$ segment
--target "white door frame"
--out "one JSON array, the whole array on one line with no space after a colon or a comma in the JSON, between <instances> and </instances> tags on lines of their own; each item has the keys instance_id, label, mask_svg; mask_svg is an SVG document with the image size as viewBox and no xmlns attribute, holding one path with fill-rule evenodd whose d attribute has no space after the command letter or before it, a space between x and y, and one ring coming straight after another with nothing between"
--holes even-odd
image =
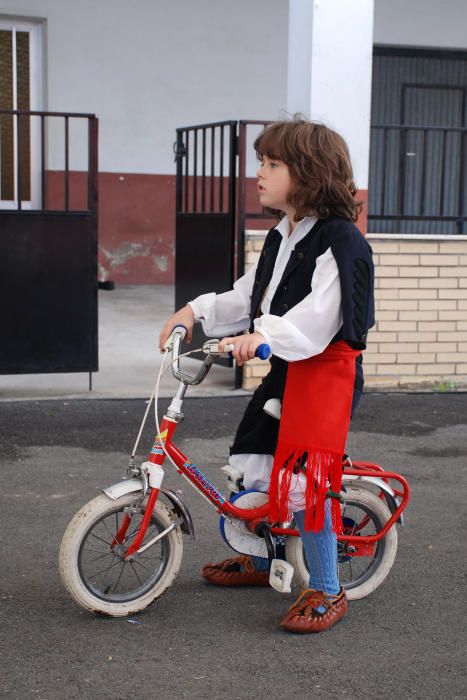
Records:
<instances>
[{"instance_id":1,"label":"white door frame","mask_svg":"<svg viewBox=\"0 0 467 700\"><path fill-rule=\"evenodd\" d=\"M13 74L16 75L16 31L29 32L30 40L30 111L41 111L43 107L43 40L42 23L35 23L13 19L9 19L3 15L0 19L0 29L13 32ZM42 200L41 185L41 130L40 117L31 117L30 122L31 152L31 200L22 200L21 205L22 209L40 209ZM14 122L15 127L13 131L14 175L14 200L0 200L0 209L18 209L17 192L17 134L15 117ZM16 80L13 86L13 109L17 108Z\"/></svg>"}]
</instances>

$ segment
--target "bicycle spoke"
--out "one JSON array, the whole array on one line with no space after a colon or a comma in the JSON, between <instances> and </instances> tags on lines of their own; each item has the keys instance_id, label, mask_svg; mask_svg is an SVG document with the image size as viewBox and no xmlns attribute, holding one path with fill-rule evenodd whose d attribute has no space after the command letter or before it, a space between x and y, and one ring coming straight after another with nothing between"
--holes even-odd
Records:
<instances>
[{"instance_id":1,"label":"bicycle spoke","mask_svg":"<svg viewBox=\"0 0 467 700\"><path fill-rule=\"evenodd\" d=\"M111 552L108 552L101 554L93 559L89 559L87 563L90 564L94 563L100 559L101 559L104 557L109 556L109 554L113 554Z\"/></svg>"},{"instance_id":2,"label":"bicycle spoke","mask_svg":"<svg viewBox=\"0 0 467 700\"><path fill-rule=\"evenodd\" d=\"M107 568L105 567L99 571L94 573L92 577L97 577L105 571L104 579L107 574L112 568L120 563L121 560L113 555L115 559L116 558L117 558L117 562L111 563Z\"/></svg>"},{"instance_id":3,"label":"bicycle spoke","mask_svg":"<svg viewBox=\"0 0 467 700\"><path fill-rule=\"evenodd\" d=\"M359 567L361 572L363 573L366 571L367 567L362 564L359 560L359 557L354 557L353 559L353 563L354 565Z\"/></svg>"},{"instance_id":4,"label":"bicycle spoke","mask_svg":"<svg viewBox=\"0 0 467 700\"><path fill-rule=\"evenodd\" d=\"M97 536L95 533L91 532L90 531L89 535L103 542L110 547L112 543L105 540L101 537Z\"/></svg>"},{"instance_id":5,"label":"bicycle spoke","mask_svg":"<svg viewBox=\"0 0 467 700\"><path fill-rule=\"evenodd\" d=\"M123 561L122 564L122 568L119 575L117 580L114 586L113 587L114 592L116 592L116 590L122 576L125 566L126 562ZM112 589L113 588L109 589L112 590Z\"/></svg>"},{"instance_id":6,"label":"bicycle spoke","mask_svg":"<svg viewBox=\"0 0 467 700\"><path fill-rule=\"evenodd\" d=\"M106 521L104 520L101 521L102 524L109 534L111 536L112 540L115 538L115 533L112 532L107 525ZM117 531L118 533L118 530Z\"/></svg>"},{"instance_id":7,"label":"bicycle spoke","mask_svg":"<svg viewBox=\"0 0 467 700\"><path fill-rule=\"evenodd\" d=\"M143 583L140 578L138 574L134 568L133 563L134 562L130 562L131 567L136 577L141 585L143 585Z\"/></svg>"},{"instance_id":8,"label":"bicycle spoke","mask_svg":"<svg viewBox=\"0 0 467 700\"><path fill-rule=\"evenodd\" d=\"M85 545L83 548L83 552L88 552L103 553L103 551L102 549L94 549L88 545ZM110 546L109 544L109 549L105 552L104 553L107 554L111 552Z\"/></svg>"},{"instance_id":9,"label":"bicycle spoke","mask_svg":"<svg viewBox=\"0 0 467 700\"><path fill-rule=\"evenodd\" d=\"M150 569L142 563L139 559L136 559L131 563L136 564L137 564L142 567L147 571L150 571Z\"/></svg>"}]
</instances>

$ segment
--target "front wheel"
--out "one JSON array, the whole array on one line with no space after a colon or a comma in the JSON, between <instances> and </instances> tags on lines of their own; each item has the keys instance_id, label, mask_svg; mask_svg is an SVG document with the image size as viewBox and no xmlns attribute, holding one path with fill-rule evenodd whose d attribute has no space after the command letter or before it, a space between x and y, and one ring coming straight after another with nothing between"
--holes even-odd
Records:
<instances>
[{"instance_id":1,"label":"front wheel","mask_svg":"<svg viewBox=\"0 0 467 700\"><path fill-rule=\"evenodd\" d=\"M388 530L384 538L374 543L374 548L371 554L360 556L353 556L350 547L344 542L338 542L339 583L346 589L347 597L351 600L364 598L374 591L384 581L393 565L396 556L398 537L395 525ZM343 531L345 535L371 536L380 531L392 514L385 503L372 492L363 488L349 487L344 495L345 501L342 510ZM309 587L309 571L300 537L287 537L286 558L294 567L297 583L304 588Z\"/></svg>"},{"instance_id":2,"label":"front wheel","mask_svg":"<svg viewBox=\"0 0 467 700\"><path fill-rule=\"evenodd\" d=\"M180 528L176 526L145 551L128 559L124 559L124 552L138 530L143 514L138 512L133 514L123 543L119 546L115 538L129 507L139 502L140 494L132 493L113 501L103 494L90 501L74 516L63 536L59 556L59 568L63 584L75 601L87 610L104 615L119 617L139 612L163 594L174 580L180 567L183 550L183 543ZM172 513L163 503L158 502L155 507L142 546L175 523Z\"/></svg>"}]
</instances>

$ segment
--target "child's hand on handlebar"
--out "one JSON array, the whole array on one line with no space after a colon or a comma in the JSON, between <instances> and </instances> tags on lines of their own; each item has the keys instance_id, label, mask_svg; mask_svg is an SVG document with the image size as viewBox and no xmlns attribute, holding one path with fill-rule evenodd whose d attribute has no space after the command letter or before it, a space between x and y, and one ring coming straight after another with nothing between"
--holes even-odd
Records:
<instances>
[{"instance_id":1,"label":"child's hand on handlebar","mask_svg":"<svg viewBox=\"0 0 467 700\"><path fill-rule=\"evenodd\" d=\"M195 319L193 311L189 305L187 305L175 313L167 320L160 334L159 341L159 348L162 353L167 340L170 336L174 328L178 325L186 326L187 334L185 338L185 342L191 342L194 323Z\"/></svg>"},{"instance_id":2,"label":"child's hand on handlebar","mask_svg":"<svg viewBox=\"0 0 467 700\"><path fill-rule=\"evenodd\" d=\"M258 347L266 342L264 337L260 332L256 332L249 334L245 334L233 337L226 337L221 340L219 344L219 349L222 351L225 345L233 345L234 347L232 354L235 359L238 366L242 366L247 361L255 357L255 353Z\"/></svg>"}]
</instances>

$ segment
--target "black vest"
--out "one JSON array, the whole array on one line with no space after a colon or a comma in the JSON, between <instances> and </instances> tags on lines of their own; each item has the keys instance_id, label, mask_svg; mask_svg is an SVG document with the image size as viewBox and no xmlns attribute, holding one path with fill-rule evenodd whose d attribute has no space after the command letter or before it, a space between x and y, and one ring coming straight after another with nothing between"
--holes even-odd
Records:
<instances>
[{"instance_id":1,"label":"black vest","mask_svg":"<svg viewBox=\"0 0 467 700\"><path fill-rule=\"evenodd\" d=\"M344 339L354 348L363 350L366 346L366 337L369 328L374 325L374 272L371 249L361 232L349 221L337 218L317 221L292 252L271 303L270 314L282 316L307 296L311 290L311 281L316 265L316 261L330 246L339 270L342 294L343 325L331 342ZM260 314L261 303L272 276L282 237L276 229L271 229L267 234L258 264L251 298L250 319L250 330L254 330L253 322Z\"/></svg>"}]
</instances>

